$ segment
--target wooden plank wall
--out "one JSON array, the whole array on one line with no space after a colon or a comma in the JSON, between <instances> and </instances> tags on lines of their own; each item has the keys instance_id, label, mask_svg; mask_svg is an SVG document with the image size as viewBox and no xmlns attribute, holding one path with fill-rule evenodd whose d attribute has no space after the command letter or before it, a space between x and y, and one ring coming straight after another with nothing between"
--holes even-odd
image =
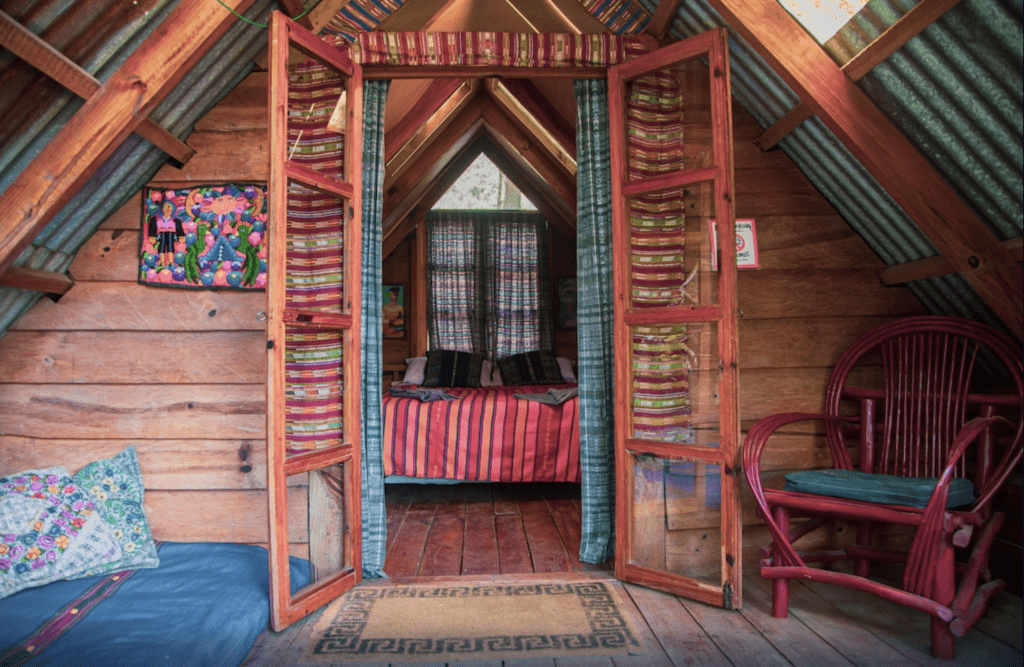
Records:
<instances>
[{"instance_id":1,"label":"wooden plank wall","mask_svg":"<svg viewBox=\"0 0 1024 667\"><path fill-rule=\"evenodd\" d=\"M137 285L135 271L140 203L137 197L105 222L76 257L70 271L77 283L57 304L45 299L17 322L0 342L0 473L63 463L72 472L91 460L113 454L131 442L137 445L147 488L146 509L158 539L227 541L260 543L266 541L265 460L265 358L263 325L256 315L265 309L264 293L171 290ZM735 107L737 217L756 218L762 268L740 272L741 407L744 430L757 418L783 410L819 410L827 372L842 350L860 333L894 317L924 312L906 289L882 287L877 275L882 265L782 152L760 153L752 141L762 130L748 113ZM182 171L165 166L155 180L201 182L266 181L266 75L255 72L201 121L188 141L198 154ZM824 465L823 442L812 434L796 433L771 454L771 466L780 470ZM387 279L402 283L400 272L386 274Z\"/></svg>"},{"instance_id":2,"label":"wooden plank wall","mask_svg":"<svg viewBox=\"0 0 1024 667\"><path fill-rule=\"evenodd\" d=\"M138 195L101 225L77 255L69 270L76 284L57 304L44 298L0 339L0 473L60 464L73 472L93 460L115 454L130 443L136 444L146 488L146 508L156 539L264 543L267 539L265 445L266 358L264 324L256 316L267 308L265 293L174 289L138 285L136 277L142 195ZM183 171L164 166L154 181L188 181L192 183L265 182L267 169L266 74L254 73L198 124L187 143L198 152Z\"/></svg>"},{"instance_id":3,"label":"wooden plank wall","mask_svg":"<svg viewBox=\"0 0 1024 667\"><path fill-rule=\"evenodd\" d=\"M734 141L737 218L753 218L756 223L760 267L738 271L741 424L744 432L758 419L782 411L821 412L827 378L838 357L856 338L875 327L900 316L926 314L924 309L908 289L883 287L878 276L884 265L782 151L762 153L752 142L763 131L750 114L734 103ZM772 469L812 468L826 464L828 457L822 439L798 434L771 455Z\"/></svg>"}]
</instances>

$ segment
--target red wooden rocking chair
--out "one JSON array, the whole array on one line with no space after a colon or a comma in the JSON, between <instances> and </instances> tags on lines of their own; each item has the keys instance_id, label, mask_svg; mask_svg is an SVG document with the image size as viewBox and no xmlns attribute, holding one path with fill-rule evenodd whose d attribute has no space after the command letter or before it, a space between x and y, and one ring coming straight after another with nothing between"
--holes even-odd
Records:
<instances>
[{"instance_id":1,"label":"red wooden rocking chair","mask_svg":"<svg viewBox=\"0 0 1024 667\"><path fill-rule=\"evenodd\" d=\"M962 636L984 612L989 598L1005 586L988 571L989 550L1005 516L990 509L993 496L1022 459L1022 346L996 331L972 321L948 317L914 317L895 321L866 334L842 355L828 382L824 415L804 413L778 414L758 421L744 440L744 471L773 542L761 552L761 575L773 581L773 616L786 618L790 579L804 579L852 587L930 614L932 653L935 658L953 659L956 636ZM771 434L790 424L807 419L822 420L835 469L789 474L783 490L764 488L760 472L760 457ZM856 544L845 549L800 554L793 543L835 519L846 519L857 524ZM906 553L872 547L873 528L885 523L913 527L914 536ZM905 562L902 589L869 579L871 562ZM853 560L853 572L831 570L819 564ZM972 547L966 562L957 563L953 547ZM791 529L790 518L804 517L808 521Z\"/></svg>"}]
</instances>

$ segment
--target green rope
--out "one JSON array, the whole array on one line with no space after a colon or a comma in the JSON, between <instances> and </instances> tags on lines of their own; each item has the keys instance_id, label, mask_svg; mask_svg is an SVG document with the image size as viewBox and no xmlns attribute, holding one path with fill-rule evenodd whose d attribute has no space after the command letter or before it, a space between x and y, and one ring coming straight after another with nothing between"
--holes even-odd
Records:
<instances>
[{"instance_id":1,"label":"green rope","mask_svg":"<svg viewBox=\"0 0 1024 667\"><path fill-rule=\"evenodd\" d=\"M221 0L217 0L218 3L237 17L245 22L257 27L264 28L269 28L268 24L257 23L243 16L228 6ZM298 20L310 12L307 8L301 15L292 18L292 20Z\"/></svg>"}]
</instances>

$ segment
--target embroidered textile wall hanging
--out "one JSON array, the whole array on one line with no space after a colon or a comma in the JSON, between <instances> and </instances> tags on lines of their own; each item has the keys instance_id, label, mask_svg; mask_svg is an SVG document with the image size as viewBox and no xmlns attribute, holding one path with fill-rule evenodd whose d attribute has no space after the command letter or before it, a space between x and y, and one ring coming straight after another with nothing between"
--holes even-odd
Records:
<instances>
[{"instance_id":1,"label":"embroidered textile wall hanging","mask_svg":"<svg viewBox=\"0 0 1024 667\"><path fill-rule=\"evenodd\" d=\"M139 281L145 284L197 288L265 289L267 277L267 199L265 186L227 184L223 185L204 185L181 189L147 188L144 192L142 214Z\"/></svg>"}]
</instances>

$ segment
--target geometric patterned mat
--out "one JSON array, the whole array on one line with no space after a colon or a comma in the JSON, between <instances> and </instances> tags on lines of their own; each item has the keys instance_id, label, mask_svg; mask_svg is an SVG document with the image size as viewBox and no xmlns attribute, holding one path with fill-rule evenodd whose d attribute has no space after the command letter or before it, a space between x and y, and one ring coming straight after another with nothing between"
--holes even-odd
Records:
<instances>
[{"instance_id":1,"label":"geometric patterned mat","mask_svg":"<svg viewBox=\"0 0 1024 667\"><path fill-rule=\"evenodd\" d=\"M643 643L619 601L616 591L604 581L497 583L454 585L427 584L357 587L329 605L318 621L302 662L325 663L364 662L389 662L394 663L625 655L646 653Z\"/></svg>"}]
</instances>

